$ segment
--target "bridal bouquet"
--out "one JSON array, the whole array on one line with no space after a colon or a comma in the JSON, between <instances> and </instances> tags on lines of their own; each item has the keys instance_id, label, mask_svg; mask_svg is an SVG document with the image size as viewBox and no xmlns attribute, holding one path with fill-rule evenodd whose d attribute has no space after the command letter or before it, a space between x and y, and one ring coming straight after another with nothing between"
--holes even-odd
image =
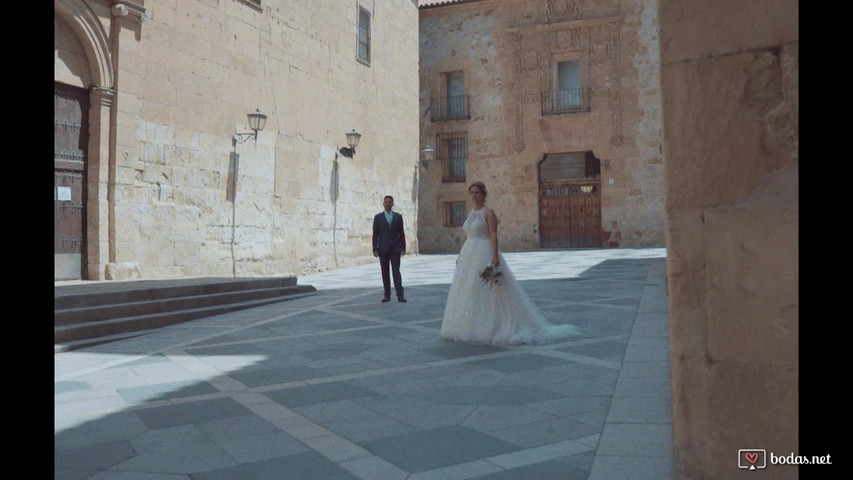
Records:
<instances>
[{"instance_id":1,"label":"bridal bouquet","mask_svg":"<svg viewBox=\"0 0 853 480\"><path fill-rule=\"evenodd\" d=\"M484 271L480 273L479 277L481 278L484 283L488 284L491 289L495 285L501 285L502 275L501 270L499 266L489 265Z\"/></svg>"}]
</instances>

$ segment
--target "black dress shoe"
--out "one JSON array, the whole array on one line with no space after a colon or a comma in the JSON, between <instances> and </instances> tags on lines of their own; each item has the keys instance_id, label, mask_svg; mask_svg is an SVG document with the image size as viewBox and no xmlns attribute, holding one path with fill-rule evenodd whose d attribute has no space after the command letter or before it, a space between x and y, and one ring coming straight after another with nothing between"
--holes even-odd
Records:
<instances>
[{"instance_id":1,"label":"black dress shoe","mask_svg":"<svg viewBox=\"0 0 853 480\"><path fill-rule=\"evenodd\" d=\"M402 302L404 303L408 301L402 296L398 296L398 302Z\"/></svg>"},{"instance_id":2,"label":"black dress shoe","mask_svg":"<svg viewBox=\"0 0 853 480\"><path fill-rule=\"evenodd\" d=\"M382 303L389 302L390 300L390 296L385 296L384 298L383 296Z\"/></svg>"}]
</instances>

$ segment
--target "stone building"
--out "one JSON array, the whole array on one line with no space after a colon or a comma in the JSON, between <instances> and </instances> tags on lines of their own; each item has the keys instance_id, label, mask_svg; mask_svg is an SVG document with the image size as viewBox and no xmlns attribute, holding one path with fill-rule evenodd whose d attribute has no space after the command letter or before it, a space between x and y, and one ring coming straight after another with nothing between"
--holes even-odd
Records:
<instances>
[{"instance_id":1,"label":"stone building","mask_svg":"<svg viewBox=\"0 0 853 480\"><path fill-rule=\"evenodd\" d=\"M435 159L420 171L418 215L421 252L457 252L464 238L460 227L471 207L466 188L474 181L483 181L489 189L488 204L495 208L501 220L500 241L504 250L535 250L541 248L664 246L663 165L660 139L659 49L657 42L657 3L653 1L593 0L583 2L563 0L420 0L420 84L421 146L435 149Z\"/></svg>"},{"instance_id":2,"label":"stone building","mask_svg":"<svg viewBox=\"0 0 853 480\"><path fill-rule=\"evenodd\" d=\"M772 465L768 455L831 454L799 450L801 425L799 411L799 373L798 114L798 2L794 0L714 1L659 0L663 136L665 170L674 442L674 478L681 480L756 478L794 479L799 471L796 465ZM761 449L766 457L752 456L759 470L753 471L740 449ZM815 478L823 476L826 466L807 466ZM828 421L831 410L820 416Z\"/></svg>"},{"instance_id":3,"label":"stone building","mask_svg":"<svg viewBox=\"0 0 853 480\"><path fill-rule=\"evenodd\" d=\"M414 0L128 0L55 0L55 230L55 277L97 279L136 276L143 277L290 275L372 261L370 242L372 216L381 209L382 197L388 193L398 198L397 208L407 220L408 251L417 252L414 165L418 158L418 10ZM253 134L246 115L258 110L267 117L263 129ZM348 147L345 134L354 130L363 136L352 157L342 155Z\"/></svg>"}]
</instances>

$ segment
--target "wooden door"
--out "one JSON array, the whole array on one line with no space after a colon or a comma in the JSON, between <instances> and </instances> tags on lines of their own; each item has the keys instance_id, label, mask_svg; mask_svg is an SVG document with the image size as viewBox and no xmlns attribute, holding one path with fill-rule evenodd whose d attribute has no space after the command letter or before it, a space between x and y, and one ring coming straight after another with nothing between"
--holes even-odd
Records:
<instances>
[{"instance_id":1,"label":"wooden door","mask_svg":"<svg viewBox=\"0 0 853 480\"><path fill-rule=\"evenodd\" d=\"M55 83L55 165L55 222L54 226L55 238L55 280L70 279L86 279L86 161L88 145L88 128L89 92L84 89Z\"/></svg>"},{"instance_id":2,"label":"wooden door","mask_svg":"<svg viewBox=\"0 0 853 480\"><path fill-rule=\"evenodd\" d=\"M542 248L592 248L601 246L601 208L600 185L598 181L591 182L540 183L540 244Z\"/></svg>"}]
</instances>

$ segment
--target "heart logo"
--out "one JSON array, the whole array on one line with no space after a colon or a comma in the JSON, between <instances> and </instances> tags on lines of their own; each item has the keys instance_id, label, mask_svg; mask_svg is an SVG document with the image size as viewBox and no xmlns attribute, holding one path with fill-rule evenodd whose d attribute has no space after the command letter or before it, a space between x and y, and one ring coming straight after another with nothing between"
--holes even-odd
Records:
<instances>
[{"instance_id":1,"label":"heart logo","mask_svg":"<svg viewBox=\"0 0 853 480\"><path fill-rule=\"evenodd\" d=\"M758 460L758 454L757 452L754 452L750 453L746 453L745 456L746 460L753 464Z\"/></svg>"}]
</instances>

